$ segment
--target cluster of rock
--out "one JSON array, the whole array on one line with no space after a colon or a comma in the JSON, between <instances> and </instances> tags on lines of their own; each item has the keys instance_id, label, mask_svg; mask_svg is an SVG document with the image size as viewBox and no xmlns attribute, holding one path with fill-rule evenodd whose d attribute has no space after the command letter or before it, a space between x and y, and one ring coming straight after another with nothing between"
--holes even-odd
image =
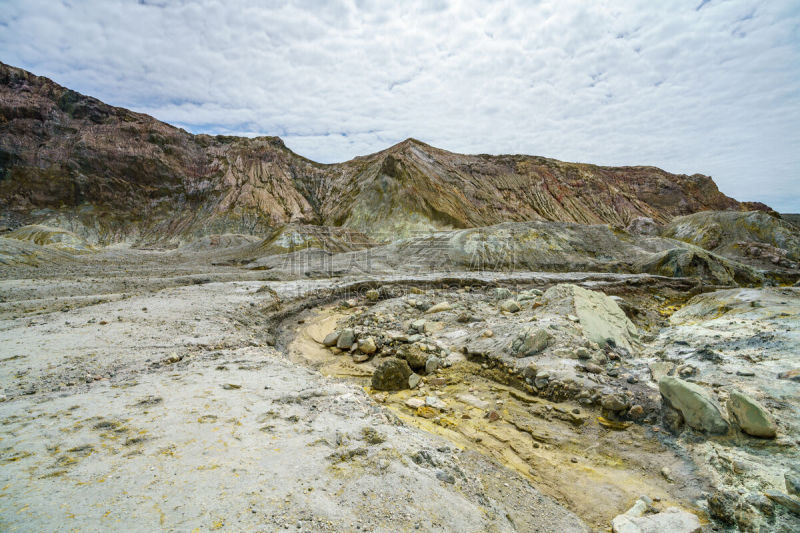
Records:
<instances>
[{"instance_id":1,"label":"cluster of rock","mask_svg":"<svg viewBox=\"0 0 800 533\"><path fill-rule=\"evenodd\" d=\"M611 429L624 429L631 421L656 427L662 423L672 434L685 436L691 442L725 442L738 447L758 446L759 442L780 439L782 429L766 405L734 383L714 385L714 397L702 380L708 365L718 366L727 358L709 347L694 349L695 362L668 360L652 360L653 335L642 332L629 318L640 312L625 300L572 284L556 284L546 290L472 287L424 291L415 289L400 297L383 288L365 293L366 306L351 316L346 325L324 339L333 352L351 355L354 362L370 362L374 367L371 383L374 389L384 391L423 387L421 392L403 401L415 415L429 418L448 411L446 396L426 393L428 385L446 378L435 376L466 359L479 364L486 376L527 393L558 402L571 400L600 412L599 423ZM723 483L708 499L708 513L717 521L733 520L743 531L759 531L753 524L780 524L800 506L794 492L739 491L731 505L720 505L729 489ZM628 513L615 519L614 530L622 532L669 531L690 533L699 530L695 515L676 509L655 510L649 505L642 514ZM696 297L681 313L719 313L721 292ZM779 375L784 380L800 380L799 370L786 370ZM478 398L465 396L454 400L487 407ZM797 477L787 473L787 487L797 488ZM745 380L753 373L743 368L736 375ZM583 415L574 417L579 424L586 420ZM720 518L728 508L730 517ZM486 416L498 416L489 409Z\"/></svg>"},{"instance_id":2,"label":"cluster of rock","mask_svg":"<svg viewBox=\"0 0 800 533\"><path fill-rule=\"evenodd\" d=\"M727 407L730 420L726 419L721 408L714 402L705 389L696 384L666 375L659 382L659 389L665 402L666 418L669 428L678 429L683 422L690 427L699 431L719 435L728 433L732 426L751 436L763 438L775 438L777 434L777 426L772 416L759 402L741 391L734 390L730 391Z\"/></svg>"}]
</instances>

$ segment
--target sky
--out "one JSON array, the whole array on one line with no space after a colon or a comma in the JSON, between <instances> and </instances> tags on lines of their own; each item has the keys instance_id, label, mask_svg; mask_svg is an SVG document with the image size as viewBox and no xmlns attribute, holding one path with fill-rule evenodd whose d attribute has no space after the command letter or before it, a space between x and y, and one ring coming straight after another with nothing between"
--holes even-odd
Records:
<instances>
[{"instance_id":1,"label":"sky","mask_svg":"<svg viewBox=\"0 0 800 533\"><path fill-rule=\"evenodd\" d=\"M0 59L117 106L143 112L197 134L279 135L293 151L319 162L336 162L378 151L411 136L443 149L464 153L522 153L604 165L654 165L676 173L711 175L723 192L740 200L762 201L782 212L800 212L800 3L796 0L643 0L414 1L314 0L291 2L241 0L0 0Z\"/></svg>"}]
</instances>

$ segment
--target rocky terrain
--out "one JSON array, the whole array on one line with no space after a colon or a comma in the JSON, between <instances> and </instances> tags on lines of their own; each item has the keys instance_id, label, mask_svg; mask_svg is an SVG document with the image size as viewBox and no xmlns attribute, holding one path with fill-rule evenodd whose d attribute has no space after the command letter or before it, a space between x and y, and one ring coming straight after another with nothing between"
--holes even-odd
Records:
<instances>
[{"instance_id":1,"label":"rocky terrain","mask_svg":"<svg viewBox=\"0 0 800 533\"><path fill-rule=\"evenodd\" d=\"M651 167L607 168L527 156L463 156L409 140L383 152L335 165L319 165L294 154L276 138L244 139L193 135L131 111L112 107L5 64L0 69L0 200L4 226L0 238L0 528L4 531L432 531L676 533L800 531L800 230L794 218L725 197L707 176L676 176Z\"/></svg>"}]
</instances>

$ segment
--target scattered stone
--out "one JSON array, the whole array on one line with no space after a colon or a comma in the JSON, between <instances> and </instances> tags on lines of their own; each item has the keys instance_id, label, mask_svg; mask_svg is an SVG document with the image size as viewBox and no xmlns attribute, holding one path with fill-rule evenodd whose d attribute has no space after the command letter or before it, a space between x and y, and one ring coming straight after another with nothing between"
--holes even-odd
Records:
<instances>
[{"instance_id":1,"label":"scattered stone","mask_svg":"<svg viewBox=\"0 0 800 533\"><path fill-rule=\"evenodd\" d=\"M591 359L592 355L590 351L586 348L584 347L580 347L575 350L575 354L578 359L583 360L587 360Z\"/></svg>"},{"instance_id":2,"label":"scattered stone","mask_svg":"<svg viewBox=\"0 0 800 533\"><path fill-rule=\"evenodd\" d=\"M380 364L373 373L371 383L373 389L389 391L406 389L409 385L409 381L412 371L407 362L396 358L389 358Z\"/></svg>"},{"instance_id":3,"label":"scattered stone","mask_svg":"<svg viewBox=\"0 0 800 533\"><path fill-rule=\"evenodd\" d=\"M450 484L454 484L455 483L455 479L453 475L449 473L442 470L439 470L436 474L437 479L438 479L443 482Z\"/></svg>"},{"instance_id":4,"label":"scattered stone","mask_svg":"<svg viewBox=\"0 0 800 533\"><path fill-rule=\"evenodd\" d=\"M446 404L437 396L427 396L425 399L425 404L430 407L432 407L436 409L443 410L447 408Z\"/></svg>"},{"instance_id":5,"label":"scattered stone","mask_svg":"<svg viewBox=\"0 0 800 533\"><path fill-rule=\"evenodd\" d=\"M410 324L409 329L409 333L423 333L425 328L426 320L424 319L417 319Z\"/></svg>"},{"instance_id":6,"label":"scattered stone","mask_svg":"<svg viewBox=\"0 0 800 533\"><path fill-rule=\"evenodd\" d=\"M494 290L494 295L495 299L500 300L506 300L511 298L512 294L510 290L502 287L499 287Z\"/></svg>"},{"instance_id":7,"label":"scattered stone","mask_svg":"<svg viewBox=\"0 0 800 533\"><path fill-rule=\"evenodd\" d=\"M462 312L457 316L456 321L460 323L469 323L473 321L474 320L474 316L470 313L466 312Z\"/></svg>"},{"instance_id":8,"label":"scattered stone","mask_svg":"<svg viewBox=\"0 0 800 533\"><path fill-rule=\"evenodd\" d=\"M353 329L347 328L341 331L339 336L337 340L336 347L343 350L347 350L351 348L355 341L355 334Z\"/></svg>"},{"instance_id":9,"label":"scattered stone","mask_svg":"<svg viewBox=\"0 0 800 533\"><path fill-rule=\"evenodd\" d=\"M596 364L591 362L584 365L584 369L588 372L594 374L600 374L603 372L603 368Z\"/></svg>"},{"instance_id":10,"label":"scattered stone","mask_svg":"<svg viewBox=\"0 0 800 533\"><path fill-rule=\"evenodd\" d=\"M370 357L366 354L358 352L352 354L352 359L354 363L361 363L366 362L369 358Z\"/></svg>"},{"instance_id":11,"label":"scattered stone","mask_svg":"<svg viewBox=\"0 0 800 533\"><path fill-rule=\"evenodd\" d=\"M174 353L169 354L167 358L165 358L163 362L166 364L173 364L178 362L182 360L184 356L179 356L178 354L173 352Z\"/></svg>"},{"instance_id":12,"label":"scattered stone","mask_svg":"<svg viewBox=\"0 0 800 533\"><path fill-rule=\"evenodd\" d=\"M727 404L727 409L732 421L737 424L744 433L752 436L764 438L774 438L777 433L777 427L773 419L763 406L755 400L747 395L738 391L731 391Z\"/></svg>"},{"instance_id":13,"label":"scattered stone","mask_svg":"<svg viewBox=\"0 0 800 533\"><path fill-rule=\"evenodd\" d=\"M413 373L409 376L408 380L408 384L410 389L415 389L419 384L421 380L421 376L415 373Z\"/></svg>"},{"instance_id":14,"label":"scattered stone","mask_svg":"<svg viewBox=\"0 0 800 533\"><path fill-rule=\"evenodd\" d=\"M677 374L682 378L692 377L696 375L698 371L694 365L687 364L681 366L676 369Z\"/></svg>"},{"instance_id":15,"label":"scattered stone","mask_svg":"<svg viewBox=\"0 0 800 533\"><path fill-rule=\"evenodd\" d=\"M486 338L490 338L494 336L494 332L490 329L486 329L488 330L484 330L481 334L482 337Z\"/></svg>"},{"instance_id":16,"label":"scattered stone","mask_svg":"<svg viewBox=\"0 0 800 533\"><path fill-rule=\"evenodd\" d=\"M521 308L520 304L516 300L510 299L502 301L499 305L500 309L506 312L513 313L520 312Z\"/></svg>"},{"instance_id":17,"label":"scattered stone","mask_svg":"<svg viewBox=\"0 0 800 533\"><path fill-rule=\"evenodd\" d=\"M335 331L328 334L323 340L323 345L327 347L334 347L337 343L340 335L340 331Z\"/></svg>"},{"instance_id":18,"label":"scattered stone","mask_svg":"<svg viewBox=\"0 0 800 533\"><path fill-rule=\"evenodd\" d=\"M489 402L482 400L475 396L467 393L463 393L456 396L457 400L473 407L480 409L488 409L489 405Z\"/></svg>"},{"instance_id":19,"label":"scattered stone","mask_svg":"<svg viewBox=\"0 0 800 533\"><path fill-rule=\"evenodd\" d=\"M222 385L223 390L234 390L241 389L241 385L237 384L227 383Z\"/></svg>"},{"instance_id":20,"label":"scattered stone","mask_svg":"<svg viewBox=\"0 0 800 533\"><path fill-rule=\"evenodd\" d=\"M737 376L746 377L751 377L755 376L755 372L751 370L737 370L736 373Z\"/></svg>"},{"instance_id":21,"label":"scattered stone","mask_svg":"<svg viewBox=\"0 0 800 533\"><path fill-rule=\"evenodd\" d=\"M426 374L430 374L434 373L437 369L441 367L442 362L440 358L435 356L430 356L427 360L425 364L425 370Z\"/></svg>"},{"instance_id":22,"label":"scattered stone","mask_svg":"<svg viewBox=\"0 0 800 533\"><path fill-rule=\"evenodd\" d=\"M664 399L668 402L670 406L679 411L688 425L692 428L714 434L722 434L727 433L729 427L721 411L711 399L703 388L695 384L684 381L674 377L666 376L659 381L659 389Z\"/></svg>"},{"instance_id":23,"label":"scattered stone","mask_svg":"<svg viewBox=\"0 0 800 533\"><path fill-rule=\"evenodd\" d=\"M376 353L377 347L374 338L371 336L365 339L359 340L358 349L364 354L370 355Z\"/></svg>"},{"instance_id":24,"label":"scattered stone","mask_svg":"<svg viewBox=\"0 0 800 533\"><path fill-rule=\"evenodd\" d=\"M601 407L606 410L615 412L622 411L627 409L629 405L628 400L624 395L618 394L606 394L601 399Z\"/></svg>"},{"instance_id":25,"label":"scattered stone","mask_svg":"<svg viewBox=\"0 0 800 533\"><path fill-rule=\"evenodd\" d=\"M663 467L660 472L663 478L672 484L673 480L672 475L670 469L667 467Z\"/></svg>"},{"instance_id":26,"label":"scattered stone","mask_svg":"<svg viewBox=\"0 0 800 533\"><path fill-rule=\"evenodd\" d=\"M447 302L441 302L435 305L434 305L425 311L425 314L432 314L451 310L452 306Z\"/></svg>"},{"instance_id":27,"label":"scattered stone","mask_svg":"<svg viewBox=\"0 0 800 533\"><path fill-rule=\"evenodd\" d=\"M529 363L523 371L523 378L527 380L531 380L535 379L538 371L538 366L533 363Z\"/></svg>"}]
</instances>

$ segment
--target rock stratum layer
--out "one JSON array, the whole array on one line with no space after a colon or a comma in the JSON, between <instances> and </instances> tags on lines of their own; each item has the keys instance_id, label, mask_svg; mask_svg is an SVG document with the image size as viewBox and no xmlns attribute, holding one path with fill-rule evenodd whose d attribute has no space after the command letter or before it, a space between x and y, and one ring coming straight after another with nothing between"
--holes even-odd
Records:
<instances>
[{"instance_id":1,"label":"rock stratum layer","mask_svg":"<svg viewBox=\"0 0 800 533\"><path fill-rule=\"evenodd\" d=\"M71 230L94 245L125 241L140 244L185 241L216 233L262 234L275 227L289 222L344 227L366 233L370 238L386 241L420 231L477 227L509 221L543 220L624 226L640 215L664 224L676 216L708 210L770 209L760 204L741 203L721 193L711 178L700 174L677 175L649 166L611 168L524 155L460 155L409 139L383 151L339 164L321 165L291 152L278 137L246 138L192 134L139 113L112 106L63 87L46 78L0 63L0 224L12 228L27 224L42 224Z\"/></svg>"}]
</instances>

